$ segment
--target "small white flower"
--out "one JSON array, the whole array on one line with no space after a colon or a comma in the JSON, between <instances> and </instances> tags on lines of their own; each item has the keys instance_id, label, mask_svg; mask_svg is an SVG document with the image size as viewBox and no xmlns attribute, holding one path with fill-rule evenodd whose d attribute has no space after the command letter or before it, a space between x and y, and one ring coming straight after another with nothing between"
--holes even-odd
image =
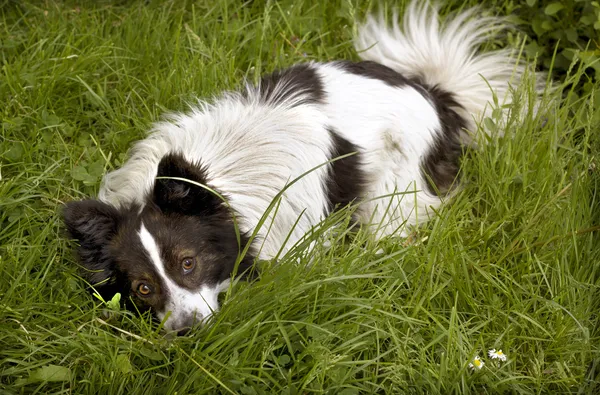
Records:
<instances>
[{"instance_id":1,"label":"small white flower","mask_svg":"<svg viewBox=\"0 0 600 395\"><path fill-rule=\"evenodd\" d=\"M488 354L491 359L497 359L503 361L503 362L507 360L507 358L506 354L504 354L502 350L500 350L492 349L488 351Z\"/></svg>"},{"instance_id":2,"label":"small white flower","mask_svg":"<svg viewBox=\"0 0 600 395\"><path fill-rule=\"evenodd\" d=\"M474 370L480 370L485 364L480 358L479 356L475 356L472 362L468 364L469 368L470 368Z\"/></svg>"}]
</instances>

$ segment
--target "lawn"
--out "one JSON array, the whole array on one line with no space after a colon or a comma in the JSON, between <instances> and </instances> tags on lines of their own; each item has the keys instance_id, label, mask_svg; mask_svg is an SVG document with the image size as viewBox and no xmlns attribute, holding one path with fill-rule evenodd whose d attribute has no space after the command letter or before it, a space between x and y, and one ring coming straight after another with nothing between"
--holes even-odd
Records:
<instances>
[{"instance_id":1,"label":"lawn","mask_svg":"<svg viewBox=\"0 0 600 395\"><path fill-rule=\"evenodd\" d=\"M371 6L367 1L181 1L160 2L5 2L0 8L0 117L0 393L235 393L248 394L477 393L600 393L600 216L598 188L600 181L600 82L592 82L587 94L575 94L572 88L586 78L578 64L544 98L537 114L524 110L528 85L517 87L521 98L501 136L464 156L462 167L463 188L428 224L417 229L409 239L392 238L376 242L365 231L349 237L342 225L334 232L323 232L334 219L344 220L348 213L340 213L309 237L317 246L308 252L303 244L276 264L261 262L262 274L254 284L239 283L223 296L222 308L211 324L184 337L168 338L150 318L124 311L113 303L103 303L87 291L59 217L62 203L95 195L103 173L122 164L132 142L143 137L151 124L168 112L185 110L199 98L207 99L275 69L310 60L358 59L350 46L355 18L361 18ZM512 11L512 2L499 0L484 6L491 13L504 15ZM520 45L525 35L514 33L487 46ZM506 362L490 359L489 349L504 350ZM468 367L477 355L485 364L481 370ZM443 8L443 14L461 8L457 0ZM481 125L495 128L493 118Z\"/></svg>"}]
</instances>

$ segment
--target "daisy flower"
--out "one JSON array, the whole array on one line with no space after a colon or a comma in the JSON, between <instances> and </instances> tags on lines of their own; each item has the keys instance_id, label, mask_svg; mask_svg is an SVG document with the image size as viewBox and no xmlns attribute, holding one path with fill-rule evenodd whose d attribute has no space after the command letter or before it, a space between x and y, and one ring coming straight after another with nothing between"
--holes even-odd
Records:
<instances>
[{"instance_id":1,"label":"daisy flower","mask_svg":"<svg viewBox=\"0 0 600 395\"><path fill-rule=\"evenodd\" d=\"M503 362L507 360L507 356L504 354L502 350L501 350L492 349L488 351L488 356L492 359L497 359L503 361Z\"/></svg>"},{"instance_id":2,"label":"daisy flower","mask_svg":"<svg viewBox=\"0 0 600 395\"><path fill-rule=\"evenodd\" d=\"M475 356L472 362L468 364L469 368L470 368L474 370L480 370L485 364L480 358L479 356Z\"/></svg>"}]
</instances>

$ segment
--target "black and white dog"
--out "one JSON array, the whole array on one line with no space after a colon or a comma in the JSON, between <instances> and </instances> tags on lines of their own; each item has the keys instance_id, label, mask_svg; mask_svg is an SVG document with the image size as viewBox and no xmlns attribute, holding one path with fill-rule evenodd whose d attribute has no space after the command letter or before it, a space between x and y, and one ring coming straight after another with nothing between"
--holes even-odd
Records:
<instances>
[{"instance_id":1,"label":"black and white dog","mask_svg":"<svg viewBox=\"0 0 600 395\"><path fill-rule=\"evenodd\" d=\"M120 292L139 307L151 308L162 321L170 311L164 328L179 331L209 317L218 307L217 295L227 287L234 271L242 273L251 267L255 258L269 259L297 242L304 234L334 210L354 202L358 204L354 219L365 226L374 225L376 236L405 235L408 227L423 222L441 203L440 197L452 191L463 148L471 143L477 120L489 113L494 91L501 103L511 103L509 83L518 83L525 69L510 58L510 50L476 53L479 44L502 27L501 20L476 16L472 9L440 24L435 6L416 0L406 10L402 26L387 27L381 19L370 18L360 28L354 44L363 61L300 64L264 77L257 86L248 86L239 93L227 93L212 103L204 103L190 113L177 115L156 125L148 138L137 143L124 167L105 175L98 199L67 203L63 217L71 236L79 242L78 252L90 283L100 290ZM240 262L238 255L274 198L291 180L316 167L286 190L258 234L253 246Z\"/></svg>"}]
</instances>

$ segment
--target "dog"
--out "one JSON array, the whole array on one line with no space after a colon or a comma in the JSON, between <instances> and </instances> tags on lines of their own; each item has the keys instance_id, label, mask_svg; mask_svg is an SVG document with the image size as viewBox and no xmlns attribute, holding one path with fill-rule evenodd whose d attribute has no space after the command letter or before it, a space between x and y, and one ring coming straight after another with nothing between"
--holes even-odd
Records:
<instances>
[{"instance_id":1,"label":"dog","mask_svg":"<svg viewBox=\"0 0 600 395\"><path fill-rule=\"evenodd\" d=\"M203 102L188 113L175 115L155 125L148 137L135 145L127 162L119 169L105 175L97 199L66 203L63 214L68 234L79 243L78 255L90 285L107 294L119 292L141 310L151 309L167 330L184 333L199 322L204 322L219 308L217 297L235 277L249 272L256 259L269 259L284 253L331 212L354 204L353 221L375 232L375 237L406 236L412 225L421 224L454 192L463 148L473 146L476 121L491 114L494 94L500 103L511 104L510 83L519 84L526 67L510 58L510 49L479 53L478 46L503 28L502 19L478 16L474 10L464 11L440 24L436 7L416 0L407 7L401 26L397 17L389 28L382 17L369 17L359 28L354 45L362 61L309 62L267 75L256 85L249 84L236 93L227 93L212 102ZM276 199L277 210L267 210Z\"/></svg>"}]
</instances>

